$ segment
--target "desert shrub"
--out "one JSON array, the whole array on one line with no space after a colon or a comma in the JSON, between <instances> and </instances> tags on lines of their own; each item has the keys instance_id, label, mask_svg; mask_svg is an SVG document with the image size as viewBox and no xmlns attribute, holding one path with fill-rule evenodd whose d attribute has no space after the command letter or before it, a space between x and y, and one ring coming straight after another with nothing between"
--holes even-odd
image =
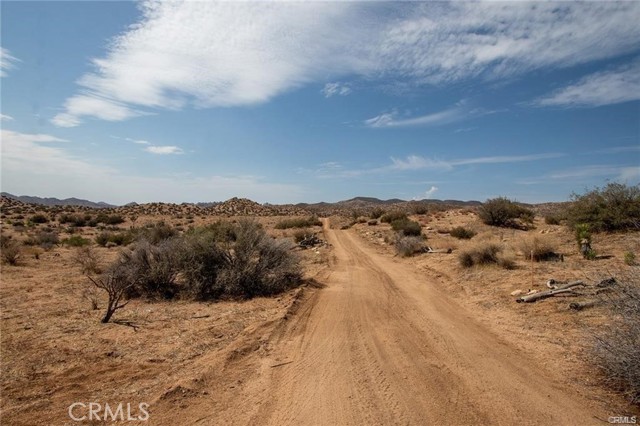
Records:
<instances>
[{"instance_id":1,"label":"desert shrub","mask_svg":"<svg viewBox=\"0 0 640 426\"><path fill-rule=\"evenodd\" d=\"M134 241L134 235L130 232L116 232L104 231L97 235L95 239L97 244L103 247L105 247L110 244L112 246L118 246L127 245Z\"/></svg>"},{"instance_id":2,"label":"desert shrub","mask_svg":"<svg viewBox=\"0 0 640 426\"><path fill-rule=\"evenodd\" d=\"M125 219L121 215L115 214L106 217L106 221L102 222L108 225L115 225L119 224L124 223Z\"/></svg>"},{"instance_id":3,"label":"desert shrub","mask_svg":"<svg viewBox=\"0 0 640 426\"><path fill-rule=\"evenodd\" d=\"M92 284L98 289L105 291L108 297L107 307L104 316L101 321L103 323L108 323L116 310L124 308L128 302L120 303L126 296L127 291L136 283L131 281L131 277L126 269L117 264L100 276L95 278L89 275L86 276Z\"/></svg>"},{"instance_id":4,"label":"desert shrub","mask_svg":"<svg viewBox=\"0 0 640 426\"><path fill-rule=\"evenodd\" d=\"M371 219L378 219L385 214L385 210L379 207L374 207L369 215Z\"/></svg>"},{"instance_id":5,"label":"desert shrub","mask_svg":"<svg viewBox=\"0 0 640 426\"><path fill-rule=\"evenodd\" d=\"M237 237L232 249L226 255L228 262L218 275L217 280L227 295L249 298L256 296L264 296L282 292L299 283L301 278L301 271L298 259L290 252L291 247L289 241L278 241L269 237L259 224L248 221L244 221L238 224Z\"/></svg>"},{"instance_id":6,"label":"desert shrub","mask_svg":"<svg viewBox=\"0 0 640 426\"><path fill-rule=\"evenodd\" d=\"M463 251L459 255L458 259L461 266L467 268L480 265L497 265L506 269L513 269L516 265L511 259L501 256L502 248L501 246L495 243L485 242Z\"/></svg>"},{"instance_id":7,"label":"desert shrub","mask_svg":"<svg viewBox=\"0 0 640 426\"><path fill-rule=\"evenodd\" d=\"M79 235L75 235L70 237L63 240L62 239L62 244L72 247L82 247L90 244L91 243L89 239L84 238Z\"/></svg>"},{"instance_id":8,"label":"desert shrub","mask_svg":"<svg viewBox=\"0 0 640 426\"><path fill-rule=\"evenodd\" d=\"M16 241L5 235L0 235L0 252L3 263L6 263L10 265L17 265L20 254L20 249L19 245Z\"/></svg>"},{"instance_id":9,"label":"desert shrub","mask_svg":"<svg viewBox=\"0 0 640 426\"><path fill-rule=\"evenodd\" d=\"M636 257L634 253L629 251L624 253L624 260L625 264L631 266L635 266L636 264Z\"/></svg>"},{"instance_id":10,"label":"desert shrub","mask_svg":"<svg viewBox=\"0 0 640 426\"><path fill-rule=\"evenodd\" d=\"M596 258L596 253L591 246L592 238L591 228L589 224L577 224L574 229L574 233L577 244L581 253L585 259L592 260Z\"/></svg>"},{"instance_id":11,"label":"desert shrub","mask_svg":"<svg viewBox=\"0 0 640 426\"><path fill-rule=\"evenodd\" d=\"M526 223L532 223L534 214L531 210L516 203L504 197L493 198L488 200L479 208L478 213L482 222L488 225L502 227L513 227L520 228L519 220Z\"/></svg>"},{"instance_id":12,"label":"desert shrub","mask_svg":"<svg viewBox=\"0 0 640 426\"><path fill-rule=\"evenodd\" d=\"M162 221L148 225L143 228L137 228L132 232L134 239L146 240L152 244L158 244L163 241L172 238L178 234L178 230Z\"/></svg>"},{"instance_id":13,"label":"desert shrub","mask_svg":"<svg viewBox=\"0 0 640 426\"><path fill-rule=\"evenodd\" d=\"M562 218L558 215L546 215L544 218L545 224L550 225L560 225Z\"/></svg>"},{"instance_id":14,"label":"desert shrub","mask_svg":"<svg viewBox=\"0 0 640 426\"><path fill-rule=\"evenodd\" d=\"M429 209L428 204L424 203L416 202L417 203L412 203L411 208L412 213L416 215L423 215L428 213Z\"/></svg>"},{"instance_id":15,"label":"desert shrub","mask_svg":"<svg viewBox=\"0 0 640 426\"><path fill-rule=\"evenodd\" d=\"M101 262L100 258L96 250L90 246L82 246L77 249L74 260L80 267L83 274L85 275L98 274L102 273L102 269Z\"/></svg>"},{"instance_id":16,"label":"desert shrub","mask_svg":"<svg viewBox=\"0 0 640 426\"><path fill-rule=\"evenodd\" d=\"M181 264L188 290L194 297L204 300L217 299L223 297L240 297L247 298L278 293L292 287L300 281L301 275L299 261L290 250L290 242L271 239L257 222L242 221L233 226L234 241L219 242L219 237L212 229L202 229L189 233L186 237Z\"/></svg>"},{"instance_id":17,"label":"desert shrub","mask_svg":"<svg viewBox=\"0 0 640 426\"><path fill-rule=\"evenodd\" d=\"M520 239L519 248L523 253L526 259L537 262L549 260L554 260L558 258L558 254L556 253L552 244L546 238L539 236L531 236Z\"/></svg>"},{"instance_id":18,"label":"desert shrub","mask_svg":"<svg viewBox=\"0 0 640 426\"><path fill-rule=\"evenodd\" d=\"M133 283L127 290L127 297L144 297L152 299L160 298L171 299L178 293L176 279L180 269L180 249L178 240L166 240L155 246L145 240L139 240L131 250L122 251L115 267L120 268L122 274L127 275L129 280Z\"/></svg>"},{"instance_id":19,"label":"desert shrub","mask_svg":"<svg viewBox=\"0 0 640 426\"><path fill-rule=\"evenodd\" d=\"M618 183L609 183L604 189L596 188L581 195L573 194L571 206L567 208L566 213L568 224L572 228L579 224L587 224L593 232L629 230L630 229L640 229L640 185L630 186Z\"/></svg>"},{"instance_id":20,"label":"desert shrub","mask_svg":"<svg viewBox=\"0 0 640 426\"><path fill-rule=\"evenodd\" d=\"M298 229L294 231L293 235L293 239L295 243L299 243L309 237L313 235L313 232L308 229Z\"/></svg>"},{"instance_id":21,"label":"desert shrub","mask_svg":"<svg viewBox=\"0 0 640 426\"><path fill-rule=\"evenodd\" d=\"M374 219L370 220L366 223L370 226L374 226L378 225L378 221Z\"/></svg>"},{"instance_id":22,"label":"desert shrub","mask_svg":"<svg viewBox=\"0 0 640 426\"><path fill-rule=\"evenodd\" d=\"M594 343L590 356L592 360L602 373L602 378L606 385L627 395L633 404L640 402L640 338L640 276L636 270L630 276L618 281L612 292L605 293L604 299L611 312L611 323L595 334Z\"/></svg>"},{"instance_id":23,"label":"desert shrub","mask_svg":"<svg viewBox=\"0 0 640 426\"><path fill-rule=\"evenodd\" d=\"M180 262L182 275L185 281L186 289L190 297L201 300L211 300L219 298L223 295L224 289L218 281L218 273L228 261L227 256L228 254L218 242L217 237L213 231L200 228L188 233L183 237L183 249L181 252Z\"/></svg>"},{"instance_id":24,"label":"desert shrub","mask_svg":"<svg viewBox=\"0 0 640 426\"><path fill-rule=\"evenodd\" d=\"M402 219L394 220L391 224L392 229L397 232L404 236L420 236L422 232L422 229L420 224L407 218Z\"/></svg>"},{"instance_id":25,"label":"desert shrub","mask_svg":"<svg viewBox=\"0 0 640 426\"><path fill-rule=\"evenodd\" d=\"M54 232L40 231L36 235L31 237L24 241L24 245L35 246L39 246L47 250L48 250L60 243L58 234Z\"/></svg>"},{"instance_id":26,"label":"desert shrub","mask_svg":"<svg viewBox=\"0 0 640 426\"><path fill-rule=\"evenodd\" d=\"M397 220L408 219L406 213L401 211L392 211L386 213L380 217L380 221L383 223L390 223Z\"/></svg>"},{"instance_id":27,"label":"desert shrub","mask_svg":"<svg viewBox=\"0 0 640 426\"><path fill-rule=\"evenodd\" d=\"M473 238L476 234L474 231L460 226L454 228L450 230L449 234L454 237L460 239L469 239Z\"/></svg>"},{"instance_id":28,"label":"desert shrub","mask_svg":"<svg viewBox=\"0 0 640 426\"><path fill-rule=\"evenodd\" d=\"M299 218L285 219L278 222L275 226L276 229L305 228L307 227L318 226L322 226L322 222L315 216L311 216L306 218Z\"/></svg>"},{"instance_id":29,"label":"desert shrub","mask_svg":"<svg viewBox=\"0 0 640 426\"><path fill-rule=\"evenodd\" d=\"M30 218L30 222L35 224L39 224L48 223L49 220L48 217L43 214L36 214Z\"/></svg>"},{"instance_id":30,"label":"desert shrub","mask_svg":"<svg viewBox=\"0 0 640 426\"><path fill-rule=\"evenodd\" d=\"M424 247L424 241L422 238L414 236L400 236L395 240L395 245L396 253L403 257L408 257L413 255L422 251Z\"/></svg>"}]
</instances>

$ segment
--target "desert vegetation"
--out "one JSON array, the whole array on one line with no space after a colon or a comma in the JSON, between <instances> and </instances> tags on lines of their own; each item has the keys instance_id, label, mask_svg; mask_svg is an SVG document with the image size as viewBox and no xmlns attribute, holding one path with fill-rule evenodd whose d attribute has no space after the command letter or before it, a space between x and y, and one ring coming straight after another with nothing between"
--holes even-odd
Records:
<instances>
[{"instance_id":1,"label":"desert vegetation","mask_svg":"<svg viewBox=\"0 0 640 426\"><path fill-rule=\"evenodd\" d=\"M520 228L532 223L534 215L532 210L504 197L493 198L488 200L479 208L478 213L482 222L488 225L500 227L509 227Z\"/></svg>"}]
</instances>

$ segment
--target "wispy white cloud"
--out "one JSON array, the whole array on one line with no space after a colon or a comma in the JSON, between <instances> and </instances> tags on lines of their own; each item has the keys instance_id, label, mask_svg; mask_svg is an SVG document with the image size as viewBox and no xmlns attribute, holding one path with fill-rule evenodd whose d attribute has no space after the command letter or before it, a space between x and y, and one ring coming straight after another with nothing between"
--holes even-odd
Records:
<instances>
[{"instance_id":1,"label":"wispy white cloud","mask_svg":"<svg viewBox=\"0 0 640 426\"><path fill-rule=\"evenodd\" d=\"M150 153L162 155L179 154L183 154L183 150L176 146L158 146L150 145L145 148L145 151Z\"/></svg>"},{"instance_id":2,"label":"wispy white cloud","mask_svg":"<svg viewBox=\"0 0 640 426\"><path fill-rule=\"evenodd\" d=\"M335 95L344 96L349 95L352 91L351 87L345 83L336 82L332 83L326 83L322 91L322 92L326 98L331 97Z\"/></svg>"},{"instance_id":3,"label":"wispy white cloud","mask_svg":"<svg viewBox=\"0 0 640 426\"><path fill-rule=\"evenodd\" d=\"M586 182L595 178L602 179L609 179L621 182L637 182L640 178L640 167L636 166L605 164L598 165L587 165L559 170L537 177L522 179L515 181L519 184L528 185L555 183L562 181L575 182Z\"/></svg>"},{"instance_id":4,"label":"wispy white cloud","mask_svg":"<svg viewBox=\"0 0 640 426\"><path fill-rule=\"evenodd\" d=\"M7 72L9 70L15 68L15 64L21 61L12 55L8 49L0 47L0 77L5 77L8 75Z\"/></svg>"},{"instance_id":5,"label":"wispy white cloud","mask_svg":"<svg viewBox=\"0 0 640 426\"><path fill-rule=\"evenodd\" d=\"M292 184L269 182L264 177L245 175L226 176L222 175L194 176L190 174L158 177L146 176L124 173L120 170L102 165L97 161L68 153L66 140L48 134L26 134L2 129L1 139L3 191L44 196L75 197L107 201L113 203L122 204L132 201L142 202L161 201L174 202L212 200L223 200L236 196L247 197L260 202L274 201L293 202L300 199L305 193L301 187Z\"/></svg>"},{"instance_id":6,"label":"wispy white cloud","mask_svg":"<svg viewBox=\"0 0 640 426\"><path fill-rule=\"evenodd\" d=\"M14 118L8 115L2 114L0 114L0 121L13 121L14 119Z\"/></svg>"},{"instance_id":7,"label":"wispy white cloud","mask_svg":"<svg viewBox=\"0 0 640 426\"><path fill-rule=\"evenodd\" d=\"M146 145L150 145L150 142L145 140L138 140L130 138L126 138L124 139L135 144Z\"/></svg>"},{"instance_id":8,"label":"wispy white cloud","mask_svg":"<svg viewBox=\"0 0 640 426\"><path fill-rule=\"evenodd\" d=\"M287 2L143 2L141 6L143 17L138 23L113 40L105 57L93 60L94 70L79 79L80 91L68 99L62 112L52 121L59 126L78 126L87 116L107 120L123 120L141 114L141 109L178 109L190 106L198 108L257 104L308 83L348 77L363 77L375 82L401 79L412 85L441 84L473 78L492 79L518 76L525 72L546 67L564 67L615 56L636 50L640 39L640 2L446 2L398 3L391 8L388 4L373 2ZM424 116L416 118L418 125L445 118ZM381 117L379 123L385 125L399 119Z\"/></svg>"},{"instance_id":9,"label":"wispy white cloud","mask_svg":"<svg viewBox=\"0 0 640 426\"><path fill-rule=\"evenodd\" d=\"M495 156L466 158L453 160L444 160L416 155L410 155L404 158L390 157L390 164L379 167L356 169L337 168L330 173L320 173L316 172L316 177L327 178L350 178L368 175L383 175L391 173L422 171L429 171L446 172L451 171L460 166L473 165L507 164L514 163L538 161L562 157L565 154L559 153L544 153L538 154L512 156Z\"/></svg>"},{"instance_id":10,"label":"wispy white cloud","mask_svg":"<svg viewBox=\"0 0 640 426\"><path fill-rule=\"evenodd\" d=\"M594 107L631 101L640 100L640 60L636 60L633 64L613 70L600 72L589 75L577 82L540 98L532 103L537 106L588 107Z\"/></svg>"},{"instance_id":11,"label":"wispy white cloud","mask_svg":"<svg viewBox=\"0 0 640 426\"><path fill-rule=\"evenodd\" d=\"M369 127L376 128L405 127L422 126L437 126L474 118L505 111L503 110L491 110L483 108L472 108L467 100L461 100L453 107L440 111L415 117L400 117L397 111L381 114L364 121L364 124Z\"/></svg>"}]
</instances>

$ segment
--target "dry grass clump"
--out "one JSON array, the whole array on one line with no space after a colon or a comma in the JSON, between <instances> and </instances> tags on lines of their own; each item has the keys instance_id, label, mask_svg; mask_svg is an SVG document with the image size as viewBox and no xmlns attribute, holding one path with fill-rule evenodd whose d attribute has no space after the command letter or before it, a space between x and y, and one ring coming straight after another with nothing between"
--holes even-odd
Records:
<instances>
[{"instance_id":1,"label":"dry grass clump","mask_svg":"<svg viewBox=\"0 0 640 426\"><path fill-rule=\"evenodd\" d=\"M2 259L2 262L11 265L17 265L20 254L20 249L19 245L16 241L5 235L0 235L0 251Z\"/></svg>"},{"instance_id":2,"label":"dry grass clump","mask_svg":"<svg viewBox=\"0 0 640 426\"><path fill-rule=\"evenodd\" d=\"M461 252L458 257L459 262L462 267L467 268L482 265L497 265L505 269L515 269L515 262L502 254L503 248L500 244L489 241L484 241L474 245Z\"/></svg>"},{"instance_id":3,"label":"dry grass clump","mask_svg":"<svg viewBox=\"0 0 640 426\"><path fill-rule=\"evenodd\" d=\"M594 337L594 345L590 353L592 361L596 364L602 373L602 377L606 385L623 393L634 403L640 403L640 349L640 297L640 273L635 269L629 276L619 280L613 290L606 294L605 301L610 308L612 322Z\"/></svg>"},{"instance_id":4,"label":"dry grass clump","mask_svg":"<svg viewBox=\"0 0 640 426\"><path fill-rule=\"evenodd\" d=\"M554 246L549 240L549 239L542 236L534 235L536 236L528 236L520 240L518 248L521 250L527 260L532 260L536 262L551 260L556 260L560 257L556 252Z\"/></svg>"}]
</instances>

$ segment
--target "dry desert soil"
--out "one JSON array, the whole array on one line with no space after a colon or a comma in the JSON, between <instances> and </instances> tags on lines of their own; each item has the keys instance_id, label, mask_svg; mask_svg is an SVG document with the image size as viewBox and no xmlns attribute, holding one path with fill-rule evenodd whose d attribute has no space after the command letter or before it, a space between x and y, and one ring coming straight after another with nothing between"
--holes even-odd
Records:
<instances>
[{"instance_id":1,"label":"dry desert soil","mask_svg":"<svg viewBox=\"0 0 640 426\"><path fill-rule=\"evenodd\" d=\"M596 237L595 244L609 255L598 261L587 261L577 255L572 235L561 226L545 225L539 218L533 231L497 230L484 226L469 209L453 209L413 217L421 223L430 246L453 249L453 253L429 253L401 259L384 239L391 232L388 225L360 223L343 230L344 217L325 218L315 232L329 244L301 252L307 284L276 297L211 303L189 301L157 302L134 300L115 314L115 322L100 324L102 310L93 310L82 294L88 286L74 259L75 249L62 246L48 250L28 249L17 266L3 265L0 290L2 375L0 404L2 425L112 424L108 421L72 421L67 408L74 403L132 404L135 416L139 403L148 404L149 419L117 423L157 425L604 425L611 416L636 416L639 409L600 385L597 373L584 357L594 330L607 325L607 311L598 307L580 312L568 311L569 299L557 297L531 304L516 304L513 290L544 289L546 279L594 281L629 268L622 260L624 251L640 252L638 233ZM516 270L493 267L462 269L455 254L475 240L496 240L513 252ZM566 256L564 262L529 264L518 252L518 242L532 235L542 235ZM471 227L479 234L471 241L457 241L444 231L458 225ZM258 218L274 236L290 237L287 232L272 229L279 217ZM118 248L99 248L105 261L116 259ZM3 224L3 229L20 239L20 233ZM155 218L135 215L136 224ZM167 214L161 218L175 224L175 215ZM214 218L196 217L196 225Z\"/></svg>"}]
</instances>

